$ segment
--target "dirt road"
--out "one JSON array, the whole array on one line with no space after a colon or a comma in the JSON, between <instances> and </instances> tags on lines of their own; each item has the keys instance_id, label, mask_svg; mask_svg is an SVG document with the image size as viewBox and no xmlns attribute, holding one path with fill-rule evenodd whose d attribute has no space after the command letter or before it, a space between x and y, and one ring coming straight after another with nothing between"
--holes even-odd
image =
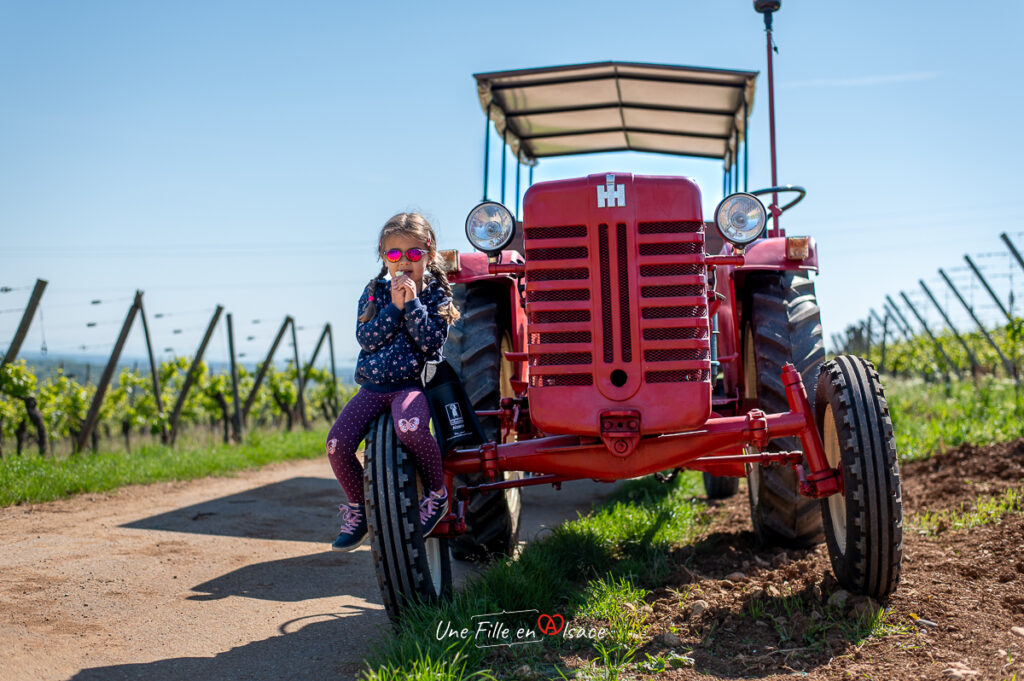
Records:
<instances>
[{"instance_id":1,"label":"dirt road","mask_svg":"<svg viewBox=\"0 0 1024 681\"><path fill-rule=\"evenodd\" d=\"M230 477L132 487L105 495L87 495L46 504L0 509L0 677L8 681L145 679L150 680L351 679L361 668L372 643L388 628L367 544L348 555L324 550L338 528L334 508L343 497L324 460L278 464ZM540 486L524 490L523 539L528 540L609 494L614 486L580 482L566 484L561 492ZM471 568L456 561L456 583L464 581Z\"/></svg>"}]
</instances>

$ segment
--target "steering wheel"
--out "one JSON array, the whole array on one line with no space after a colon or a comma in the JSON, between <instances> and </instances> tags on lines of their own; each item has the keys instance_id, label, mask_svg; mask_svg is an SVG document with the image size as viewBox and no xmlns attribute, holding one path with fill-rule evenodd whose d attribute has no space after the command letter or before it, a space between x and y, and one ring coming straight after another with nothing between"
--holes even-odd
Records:
<instances>
[{"instance_id":1,"label":"steering wheel","mask_svg":"<svg viewBox=\"0 0 1024 681\"><path fill-rule=\"evenodd\" d=\"M757 196L757 195L777 193L793 192L799 195L790 202L777 209L780 216L787 210L795 206L805 198L807 192L803 187L790 185L767 188L748 192L750 194ZM769 207L767 219L770 220L777 215Z\"/></svg>"}]
</instances>

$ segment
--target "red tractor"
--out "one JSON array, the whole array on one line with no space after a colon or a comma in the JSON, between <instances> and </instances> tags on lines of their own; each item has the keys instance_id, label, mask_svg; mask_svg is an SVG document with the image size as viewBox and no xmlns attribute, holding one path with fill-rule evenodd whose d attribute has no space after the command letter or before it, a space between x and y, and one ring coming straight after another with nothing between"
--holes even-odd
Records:
<instances>
[{"instance_id":1,"label":"red tractor","mask_svg":"<svg viewBox=\"0 0 1024 681\"><path fill-rule=\"evenodd\" d=\"M487 118L520 162L530 166L543 157L630 149L724 160L723 195L712 221L704 221L700 188L687 178L613 172L534 184L525 193L521 223L502 203L485 201L470 212L466 234L479 253L444 252L462 318L452 329L443 355L460 380L431 395L453 509L426 541L419 532L417 504L421 487L411 458L395 437L388 413L378 419L366 440L366 493L372 552L386 610L395 619L408 601L444 597L451 589L450 557L479 558L512 553L518 541L520 487L579 479L610 481L681 469L701 470L709 498L730 497L746 476L754 531L763 543L805 547L826 540L836 578L848 589L880 598L896 588L901 567L902 515L900 480L893 430L882 386L873 365L855 356L839 356L826 363L812 273L819 269L814 238L784 234L779 217L803 198L803 188L776 185L770 20L779 2L756 1L767 30L772 187L747 193L746 137L757 72L613 62L476 74L479 96ZM779 207L780 192L797 192L797 198ZM771 196L767 210L757 196Z\"/></svg>"}]
</instances>

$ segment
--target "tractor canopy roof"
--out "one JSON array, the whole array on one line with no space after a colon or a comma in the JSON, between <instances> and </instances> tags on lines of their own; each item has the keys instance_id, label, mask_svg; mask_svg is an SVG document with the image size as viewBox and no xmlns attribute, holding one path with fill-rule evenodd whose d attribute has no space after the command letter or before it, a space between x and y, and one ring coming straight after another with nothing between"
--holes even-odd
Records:
<instances>
[{"instance_id":1,"label":"tractor canopy roof","mask_svg":"<svg viewBox=\"0 0 1024 681\"><path fill-rule=\"evenodd\" d=\"M521 162L531 165L544 157L628 150L720 159L729 167L746 132L746 125L752 106L757 72L611 61L582 64L475 74L481 106Z\"/></svg>"}]
</instances>

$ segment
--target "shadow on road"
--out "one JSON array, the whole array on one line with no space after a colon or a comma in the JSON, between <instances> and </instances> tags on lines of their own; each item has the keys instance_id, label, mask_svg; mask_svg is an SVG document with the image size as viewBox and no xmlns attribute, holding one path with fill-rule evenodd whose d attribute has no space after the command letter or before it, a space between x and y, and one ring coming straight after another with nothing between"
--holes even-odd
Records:
<instances>
[{"instance_id":1,"label":"shadow on road","mask_svg":"<svg viewBox=\"0 0 1024 681\"><path fill-rule=\"evenodd\" d=\"M125 528L168 531L276 540L320 542L326 543L334 539L336 507L345 498L336 480L325 478L298 477L182 508L165 513L140 519L120 526Z\"/></svg>"},{"instance_id":2,"label":"shadow on road","mask_svg":"<svg viewBox=\"0 0 1024 681\"><path fill-rule=\"evenodd\" d=\"M382 636L381 627L387 627L386 618L382 611L347 607L345 613L327 613L286 623L279 627L279 635L239 646L210 657L179 657L144 663L123 664L83 669L72 677L70 681L166 681L228 679L244 679L248 681L279 681L283 679L352 679L365 665L363 661L346 663L338 660L350 657L342 651L352 647L362 649ZM366 627L367 614L380 621L380 626L373 628Z\"/></svg>"},{"instance_id":3,"label":"shadow on road","mask_svg":"<svg viewBox=\"0 0 1024 681\"><path fill-rule=\"evenodd\" d=\"M283 602L294 602L339 596L353 597L372 602L380 600L380 590L373 579L353 579L353 574L372 570L372 559L369 551L360 550L353 553L326 552L248 565L193 587L194 594L185 600L198 601L215 600L233 596Z\"/></svg>"}]
</instances>

